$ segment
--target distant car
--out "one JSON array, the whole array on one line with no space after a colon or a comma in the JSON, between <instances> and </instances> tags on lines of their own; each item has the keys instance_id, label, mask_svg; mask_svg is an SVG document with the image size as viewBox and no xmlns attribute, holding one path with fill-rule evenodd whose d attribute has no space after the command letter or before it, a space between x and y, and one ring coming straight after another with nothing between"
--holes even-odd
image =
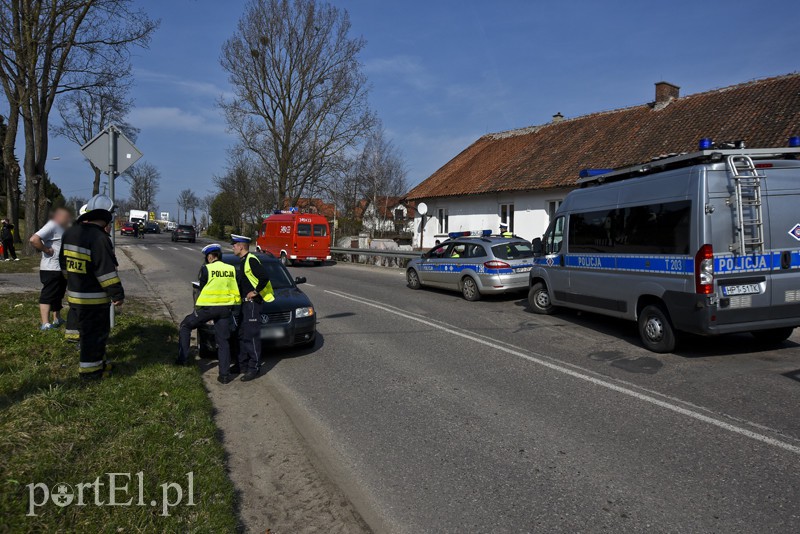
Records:
<instances>
[{"instance_id":1,"label":"distant car","mask_svg":"<svg viewBox=\"0 0 800 534\"><path fill-rule=\"evenodd\" d=\"M194 227L190 225L179 225L172 231L171 241L175 242L183 240L193 243L196 241L196 231Z\"/></svg>"},{"instance_id":2,"label":"distant car","mask_svg":"<svg viewBox=\"0 0 800 534\"><path fill-rule=\"evenodd\" d=\"M460 291L467 301L477 301L485 294L514 292L528 289L528 277L534 262L531 243L517 237L505 237L486 235L470 236L468 232L456 232L450 234L450 239L428 251L421 258L412 260L407 267L407 286L412 289L419 289L424 286L428 286Z\"/></svg>"},{"instance_id":3,"label":"distant car","mask_svg":"<svg viewBox=\"0 0 800 534\"><path fill-rule=\"evenodd\" d=\"M134 235L134 230L133 223L129 222L125 222L121 224L120 229L120 235L130 235L130 236Z\"/></svg>"},{"instance_id":4,"label":"distant car","mask_svg":"<svg viewBox=\"0 0 800 534\"><path fill-rule=\"evenodd\" d=\"M147 222L145 225L145 233L157 234L161 234L161 229L159 224L151 221L152 222Z\"/></svg>"},{"instance_id":5,"label":"distant car","mask_svg":"<svg viewBox=\"0 0 800 534\"><path fill-rule=\"evenodd\" d=\"M256 255L267 270L274 292L275 300L269 303L263 302L260 317L262 343L272 347L306 347L314 345L316 338L316 312L308 296L297 286L306 282L304 277L292 278L287 269L272 255L257 253ZM209 323L198 328L198 345L201 357L215 357L217 349L215 339L213 324ZM238 265L241 260L233 254L223 254L222 261L231 265ZM195 301L199 291L199 282L193 282L193 297ZM238 336L231 335L232 352L235 353Z\"/></svg>"}]
</instances>

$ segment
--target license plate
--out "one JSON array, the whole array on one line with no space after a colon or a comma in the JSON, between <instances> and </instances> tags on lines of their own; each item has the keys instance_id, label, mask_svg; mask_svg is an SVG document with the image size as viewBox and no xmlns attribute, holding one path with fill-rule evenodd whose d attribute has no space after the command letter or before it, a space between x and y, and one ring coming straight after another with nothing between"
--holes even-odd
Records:
<instances>
[{"instance_id":1,"label":"license plate","mask_svg":"<svg viewBox=\"0 0 800 534\"><path fill-rule=\"evenodd\" d=\"M282 328L262 328L261 333L261 339L279 339L285 337L285 330Z\"/></svg>"},{"instance_id":2,"label":"license plate","mask_svg":"<svg viewBox=\"0 0 800 534\"><path fill-rule=\"evenodd\" d=\"M530 267L519 267L514 269L514 272L517 273L526 273L531 271L532 269L532 267L528 266Z\"/></svg>"},{"instance_id":3,"label":"license plate","mask_svg":"<svg viewBox=\"0 0 800 534\"><path fill-rule=\"evenodd\" d=\"M756 294L760 293L760 284L745 284L741 285L722 286L723 295L728 296L734 296L743 295Z\"/></svg>"},{"instance_id":4,"label":"license plate","mask_svg":"<svg viewBox=\"0 0 800 534\"><path fill-rule=\"evenodd\" d=\"M315 257L308 257L307 260L315 261L319 258Z\"/></svg>"}]
</instances>

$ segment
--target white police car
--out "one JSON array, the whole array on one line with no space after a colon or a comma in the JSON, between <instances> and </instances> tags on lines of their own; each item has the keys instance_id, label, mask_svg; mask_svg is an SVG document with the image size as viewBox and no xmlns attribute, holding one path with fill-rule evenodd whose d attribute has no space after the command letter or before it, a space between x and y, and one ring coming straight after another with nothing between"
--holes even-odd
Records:
<instances>
[{"instance_id":1,"label":"white police car","mask_svg":"<svg viewBox=\"0 0 800 534\"><path fill-rule=\"evenodd\" d=\"M423 286L435 287L460 291L466 300L471 301L479 300L483 294L500 293L528 290L528 277L534 262L531 243L517 237L492 236L490 229L478 232L455 232L448 234L450 239L428 251L421 258L412 260L407 267L407 286L412 289L419 289Z\"/></svg>"}]
</instances>

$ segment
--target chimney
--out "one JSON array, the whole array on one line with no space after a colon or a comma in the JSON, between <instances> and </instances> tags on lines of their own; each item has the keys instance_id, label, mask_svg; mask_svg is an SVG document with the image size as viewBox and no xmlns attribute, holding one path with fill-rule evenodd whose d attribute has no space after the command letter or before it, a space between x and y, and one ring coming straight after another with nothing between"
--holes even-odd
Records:
<instances>
[{"instance_id":1,"label":"chimney","mask_svg":"<svg viewBox=\"0 0 800 534\"><path fill-rule=\"evenodd\" d=\"M655 82L656 93L655 91L655 104L664 104L670 102L671 100L679 98L680 94L680 87L665 81Z\"/></svg>"},{"instance_id":2,"label":"chimney","mask_svg":"<svg viewBox=\"0 0 800 534\"><path fill-rule=\"evenodd\" d=\"M559 112L552 116L552 123L558 123L564 120L564 116Z\"/></svg>"}]
</instances>

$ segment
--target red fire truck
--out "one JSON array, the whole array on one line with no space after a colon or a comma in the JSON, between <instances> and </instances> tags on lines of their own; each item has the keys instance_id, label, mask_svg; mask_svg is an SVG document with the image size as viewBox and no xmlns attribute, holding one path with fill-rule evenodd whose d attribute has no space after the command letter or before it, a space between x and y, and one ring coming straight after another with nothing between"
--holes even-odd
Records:
<instances>
[{"instance_id":1,"label":"red fire truck","mask_svg":"<svg viewBox=\"0 0 800 534\"><path fill-rule=\"evenodd\" d=\"M330 233L328 221L323 215L300 213L289 211L282 211L274 214L264 219L256 242L258 249L272 253L275 257L279 257L284 265L288 265L293 261L311 261L319 264L331 258L330 251Z\"/></svg>"}]
</instances>

